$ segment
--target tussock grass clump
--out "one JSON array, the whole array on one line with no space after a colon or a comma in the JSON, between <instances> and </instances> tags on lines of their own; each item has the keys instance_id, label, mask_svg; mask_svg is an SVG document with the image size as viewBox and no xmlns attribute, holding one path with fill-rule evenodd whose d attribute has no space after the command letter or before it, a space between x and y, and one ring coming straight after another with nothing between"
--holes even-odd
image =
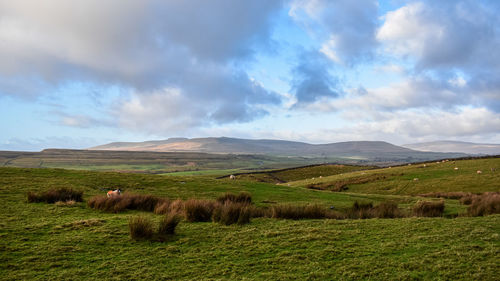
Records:
<instances>
[{"instance_id":1,"label":"tussock grass clump","mask_svg":"<svg viewBox=\"0 0 500 281\"><path fill-rule=\"evenodd\" d=\"M296 220L303 219L319 219L328 217L326 209L320 205L314 204L302 206L298 206L286 204L282 204L280 205L276 205L271 207L271 218L292 219Z\"/></svg>"},{"instance_id":2,"label":"tussock grass clump","mask_svg":"<svg viewBox=\"0 0 500 281\"><path fill-rule=\"evenodd\" d=\"M184 212L186 220L190 222L206 222L211 220L214 208L215 208L215 202L208 200L192 199L188 199L184 204Z\"/></svg>"},{"instance_id":3,"label":"tussock grass clump","mask_svg":"<svg viewBox=\"0 0 500 281\"><path fill-rule=\"evenodd\" d=\"M161 220L159 224L158 233L160 235L171 235L175 234L175 230L177 226L181 220L181 218L178 214L174 213L170 213L170 214L165 215Z\"/></svg>"},{"instance_id":4,"label":"tussock grass clump","mask_svg":"<svg viewBox=\"0 0 500 281\"><path fill-rule=\"evenodd\" d=\"M153 235L153 223L148 218L140 216L136 217L133 217L129 219L129 227L131 238L135 240L147 239L151 239Z\"/></svg>"},{"instance_id":5,"label":"tussock grass clump","mask_svg":"<svg viewBox=\"0 0 500 281\"><path fill-rule=\"evenodd\" d=\"M445 205L444 201L434 202L422 201L418 201L413 207L412 212L414 216L421 217L436 217L443 216Z\"/></svg>"},{"instance_id":6,"label":"tussock grass clump","mask_svg":"<svg viewBox=\"0 0 500 281\"><path fill-rule=\"evenodd\" d=\"M350 209L347 210L347 217L353 219L363 219L372 218L374 217L373 212L373 203L371 202L366 203L362 202L355 201Z\"/></svg>"},{"instance_id":7,"label":"tussock grass clump","mask_svg":"<svg viewBox=\"0 0 500 281\"><path fill-rule=\"evenodd\" d=\"M473 196L474 194L470 192L432 192L430 193L421 194L418 196L427 197L441 198L450 199L460 199L469 196Z\"/></svg>"},{"instance_id":8,"label":"tussock grass clump","mask_svg":"<svg viewBox=\"0 0 500 281\"><path fill-rule=\"evenodd\" d=\"M44 192L37 193L35 192L27 192L27 199L29 203L37 202L54 203L60 201L66 202L68 201L83 202L83 191L75 190L71 188L58 188L56 189L50 189Z\"/></svg>"},{"instance_id":9,"label":"tussock grass clump","mask_svg":"<svg viewBox=\"0 0 500 281\"><path fill-rule=\"evenodd\" d=\"M252 215L252 209L248 204L227 202L223 204L217 204L214 210L212 218L213 221L226 225L230 225L236 223L241 225L249 223Z\"/></svg>"},{"instance_id":10,"label":"tussock grass clump","mask_svg":"<svg viewBox=\"0 0 500 281\"><path fill-rule=\"evenodd\" d=\"M471 203L467 210L467 214L470 216L483 216L493 214L500 214L500 194L493 192L487 192L473 198Z\"/></svg>"},{"instance_id":11,"label":"tussock grass clump","mask_svg":"<svg viewBox=\"0 0 500 281\"><path fill-rule=\"evenodd\" d=\"M374 208L373 209L373 216L379 218L398 218L403 217L403 214L399 208L397 203L388 201L389 202L383 202Z\"/></svg>"},{"instance_id":12,"label":"tussock grass clump","mask_svg":"<svg viewBox=\"0 0 500 281\"><path fill-rule=\"evenodd\" d=\"M117 213L121 212L127 209L132 210L138 210L150 212L153 212L158 205L161 205L169 202L169 200L165 198L162 198L151 195L126 194L119 196L108 197L99 195L91 198L87 201L87 205L92 208L108 212L112 212Z\"/></svg>"},{"instance_id":13,"label":"tussock grass clump","mask_svg":"<svg viewBox=\"0 0 500 281\"><path fill-rule=\"evenodd\" d=\"M221 204L225 204L227 202L238 203L247 204L251 204L252 202L251 194L247 192L240 192L240 193L236 195L232 193L225 193L224 195L220 196L217 198L217 202Z\"/></svg>"}]
</instances>

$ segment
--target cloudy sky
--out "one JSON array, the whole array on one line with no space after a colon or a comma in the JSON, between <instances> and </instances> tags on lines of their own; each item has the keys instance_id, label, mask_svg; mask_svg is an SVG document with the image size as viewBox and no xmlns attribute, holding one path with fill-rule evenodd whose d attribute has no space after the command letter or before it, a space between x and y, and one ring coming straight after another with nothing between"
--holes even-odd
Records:
<instances>
[{"instance_id":1,"label":"cloudy sky","mask_svg":"<svg viewBox=\"0 0 500 281\"><path fill-rule=\"evenodd\" d=\"M84 148L113 141L138 141L176 137L226 136L231 137L283 139L318 143L357 140L382 140L397 144L439 140L457 140L500 144L500 1L457 0L427 1L379 0L259 0L245 1L223 0L200 1L190 0L87 0L83 1L51 0L0 0L0 150L38 150L49 147Z\"/></svg>"}]
</instances>

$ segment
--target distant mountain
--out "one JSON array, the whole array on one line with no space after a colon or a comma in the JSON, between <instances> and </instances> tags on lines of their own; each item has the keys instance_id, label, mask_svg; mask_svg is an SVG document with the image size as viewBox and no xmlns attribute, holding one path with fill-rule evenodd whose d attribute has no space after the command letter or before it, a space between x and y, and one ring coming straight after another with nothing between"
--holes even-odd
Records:
<instances>
[{"instance_id":1,"label":"distant mountain","mask_svg":"<svg viewBox=\"0 0 500 281\"><path fill-rule=\"evenodd\" d=\"M174 152L195 152L218 153L245 154L263 154L279 156L343 158L382 162L387 161L403 161L408 162L467 156L464 154L451 154L424 152L418 151L381 141L357 141L322 144L310 144L302 142L287 141L281 140L261 140L243 139L222 137L218 138L210 137L208 138L195 138L191 139L183 138L173 138L165 140L140 142L115 142L90 148L90 150L112 150L135 151Z\"/></svg>"},{"instance_id":2,"label":"distant mountain","mask_svg":"<svg viewBox=\"0 0 500 281\"><path fill-rule=\"evenodd\" d=\"M452 141L436 141L430 142L418 143L403 145L403 147L421 151L434 152L449 152L473 154L498 155L500 155L500 144L486 144L466 142Z\"/></svg>"}]
</instances>

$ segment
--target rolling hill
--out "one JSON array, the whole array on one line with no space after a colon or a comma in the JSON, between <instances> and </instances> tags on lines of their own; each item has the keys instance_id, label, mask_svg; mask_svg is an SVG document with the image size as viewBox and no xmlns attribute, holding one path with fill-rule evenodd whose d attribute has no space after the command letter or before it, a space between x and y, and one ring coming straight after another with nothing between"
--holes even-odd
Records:
<instances>
[{"instance_id":1,"label":"rolling hill","mask_svg":"<svg viewBox=\"0 0 500 281\"><path fill-rule=\"evenodd\" d=\"M256 140L221 137L219 138L195 138L191 139L181 138L173 138L165 140L140 142L115 142L90 148L90 150L112 150L135 151L176 152L194 152L217 153L246 154L263 154L279 156L312 157L336 157L381 162L402 161L411 162L445 158L462 157L467 155L460 153L439 153L418 151L381 141L359 141L343 142L324 144L312 144L301 142L278 140Z\"/></svg>"},{"instance_id":2,"label":"rolling hill","mask_svg":"<svg viewBox=\"0 0 500 281\"><path fill-rule=\"evenodd\" d=\"M455 152L471 154L497 155L500 155L500 144L493 144L473 143L469 142L449 141L437 141L433 142L429 142L409 144L403 145L403 147L421 151L434 152Z\"/></svg>"}]
</instances>

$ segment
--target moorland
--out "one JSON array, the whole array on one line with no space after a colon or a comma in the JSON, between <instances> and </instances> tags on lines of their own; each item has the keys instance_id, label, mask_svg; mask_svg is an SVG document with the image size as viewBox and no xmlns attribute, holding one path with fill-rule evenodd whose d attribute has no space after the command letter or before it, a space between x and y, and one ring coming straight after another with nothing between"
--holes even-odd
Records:
<instances>
[{"instance_id":1,"label":"moorland","mask_svg":"<svg viewBox=\"0 0 500 281\"><path fill-rule=\"evenodd\" d=\"M199 175L179 174L164 175L65 169L0 167L0 199L2 206L0 213L0 280L34 279L136 279L318 279L349 280L358 279L495 280L499 275L500 241L500 216L497 212L500 175L500 157L487 157L477 159L445 160L386 167L350 165L316 165L293 169L282 169L236 174L232 180L225 169ZM218 220L199 222L188 218L186 209L177 210L180 220L173 234L159 238L132 239L130 227L132 220L139 217L151 222L156 227L173 209L160 212L129 206L116 209L97 208L89 202L106 201L105 192L114 189L122 189L122 196L149 196L185 206L190 199L217 205L217 199L228 193L239 194L243 192L251 196L250 209L257 210L246 223L224 224ZM50 203L31 203L27 194L39 194L56 189L68 189L81 192L82 202L73 201ZM319 216L286 218L277 212L283 208L313 206ZM442 204L444 209L431 217L415 213L415 208L423 202ZM472 212L473 203L464 198L482 198L481 194L493 203L485 213ZM378 207L388 203L396 206L398 214L394 216L374 215ZM369 206L370 210L362 216L352 216L354 206Z\"/></svg>"}]
</instances>

